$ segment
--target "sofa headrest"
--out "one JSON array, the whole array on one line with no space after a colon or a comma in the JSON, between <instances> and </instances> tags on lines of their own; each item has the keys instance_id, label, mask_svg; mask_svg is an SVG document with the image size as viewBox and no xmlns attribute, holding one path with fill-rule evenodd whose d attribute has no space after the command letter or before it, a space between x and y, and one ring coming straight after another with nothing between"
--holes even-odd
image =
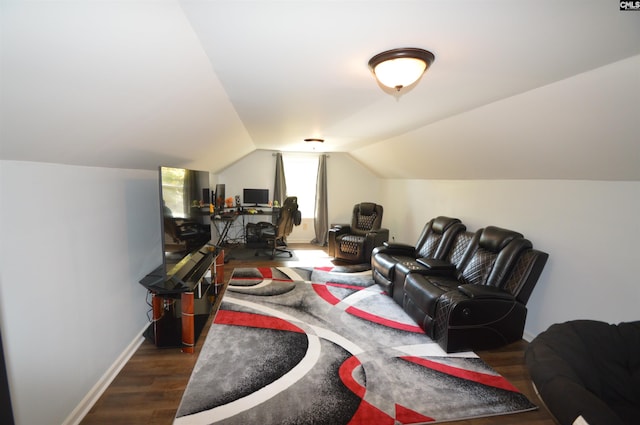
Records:
<instances>
[{"instance_id":1,"label":"sofa headrest","mask_svg":"<svg viewBox=\"0 0 640 425\"><path fill-rule=\"evenodd\" d=\"M359 204L359 212L360 214L365 216L369 216L375 213L376 208L376 204L374 203L368 202L364 202Z\"/></svg>"},{"instance_id":2,"label":"sofa headrest","mask_svg":"<svg viewBox=\"0 0 640 425\"><path fill-rule=\"evenodd\" d=\"M479 245L486 250L493 252L497 252L501 250L514 239L523 238L523 234L494 226L487 226L482 232L480 236Z\"/></svg>"},{"instance_id":3,"label":"sofa headrest","mask_svg":"<svg viewBox=\"0 0 640 425\"><path fill-rule=\"evenodd\" d=\"M456 223L461 223L460 219L441 216L434 218L432 225L432 229L438 233L443 233L447 228Z\"/></svg>"}]
</instances>

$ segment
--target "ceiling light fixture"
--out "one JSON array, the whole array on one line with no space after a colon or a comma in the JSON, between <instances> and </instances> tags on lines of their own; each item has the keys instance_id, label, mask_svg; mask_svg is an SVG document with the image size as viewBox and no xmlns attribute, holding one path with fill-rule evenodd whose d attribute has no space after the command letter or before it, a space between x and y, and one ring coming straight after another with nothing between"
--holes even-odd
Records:
<instances>
[{"instance_id":1,"label":"ceiling light fixture","mask_svg":"<svg viewBox=\"0 0 640 425\"><path fill-rule=\"evenodd\" d=\"M415 48L402 48L385 51L376 55L369 60L368 64L378 81L383 85L387 87L396 89L398 91L416 82L435 60L434 54L426 50Z\"/></svg>"},{"instance_id":2,"label":"ceiling light fixture","mask_svg":"<svg viewBox=\"0 0 640 425\"><path fill-rule=\"evenodd\" d=\"M318 138L307 138L303 140L310 146L311 146L311 149L315 151L317 146L318 148L324 141L324 139Z\"/></svg>"}]
</instances>

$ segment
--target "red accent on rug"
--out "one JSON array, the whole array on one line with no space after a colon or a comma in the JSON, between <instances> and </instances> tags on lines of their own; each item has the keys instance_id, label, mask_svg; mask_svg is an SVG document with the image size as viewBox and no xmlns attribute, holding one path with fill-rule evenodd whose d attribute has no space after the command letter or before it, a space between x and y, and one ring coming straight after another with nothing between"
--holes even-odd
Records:
<instances>
[{"instance_id":1,"label":"red accent on rug","mask_svg":"<svg viewBox=\"0 0 640 425\"><path fill-rule=\"evenodd\" d=\"M351 306L346 309L346 312L355 316L369 321L375 323L380 324L386 326L390 328L398 329L410 332L416 333L420 333L424 334L424 332L419 326L395 321L388 319L382 317L362 310Z\"/></svg>"},{"instance_id":2,"label":"red accent on rug","mask_svg":"<svg viewBox=\"0 0 640 425\"><path fill-rule=\"evenodd\" d=\"M453 376L463 379L473 381L481 384L514 392L519 392L519 390L509 383L506 379L499 375L492 375L458 368L446 365L418 357L408 356L402 356L401 358L407 361Z\"/></svg>"},{"instance_id":3,"label":"red accent on rug","mask_svg":"<svg viewBox=\"0 0 640 425\"><path fill-rule=\"evenodd\" d=\"M327 302L332 305L334 305L338 304L341 300L333 295L328 289L326 285L318 284L312 284L312 287L319 296Z\"/></svg>"},{"instance_id":4,"label":"red accent on rug","mask_svg":"<svg viewBox=\"0 0 640 425\"><path fill-rule=\"evenodd\" d=\"M273 272L272 268L268 267L259 267L258 270L264 279L270 279L273 277L272 270Z\"/></svg>"},{"instance_id":5,"label":"red accent on rug","mask_svg":"<svg viewBox=\"0 0 640 425\"><path fill-rule=\"evenodd\" d=\"M421 414L396 403L396 420L403 424L414 424L428 422L434 422L435 419Z\"/></svg>"},{"instance_id":6,"label":"red accent on rug","mask_svg":"<svg viewBox=\"0 0 640 425\"><path fill-rule=\"evenodd\" d=\"M329 282L327 282L326 285L329 286L341 288L350 289L357 291L364 289L366 289L361 286L353 285L337 283Z\"/></svg>"},{"instance_id":7,"label":"red accent on rug","mask_svg":"<svg viewBox=\"0 0 640 425\"><path fill-rule=\"evenodd\" d=\"M380 425L394 425L395 423L394 419L379 409L363 400L359 406L357 411L348 423L348 425L369 425L373 424Z\"/></svg>"},{"instance_id":8,"label":"red accent on rug","mask_svg":"<svg viewBox=\"0 0 640 425\"><path fill-rule=\"evenodd\" d=\"M325 266L321 267L314 267L314 271L315 270L323 271L330 272L335 268L332 266Z\"/></svg>"},{"instance_id":9,"label":"red accent on rug","mask_svg":"<svg viewBox=\"0 0 640 425\"><path fill-rule=\"evenodd\" d=\"M224 310L220 310L215 317L214 323L218 324L242 326L258 328L271 329L303 333L305 332L298 327L284 320L278 318L256 314Z\"/></svg>"},{"instance_id":10,"label":"red accent on rug","mask_svg":"<svg viewBox=\"0 0 640 425\"><path fill-rule=\"evenodd\" d=\"M357 357L352 356L340 365L339 374L340 378L347 388L357 395L363 399L366 392L366 388L364 387L353 378L353 372L355 368L361 365L361 364Z\"/></svg>"}]
</instances>

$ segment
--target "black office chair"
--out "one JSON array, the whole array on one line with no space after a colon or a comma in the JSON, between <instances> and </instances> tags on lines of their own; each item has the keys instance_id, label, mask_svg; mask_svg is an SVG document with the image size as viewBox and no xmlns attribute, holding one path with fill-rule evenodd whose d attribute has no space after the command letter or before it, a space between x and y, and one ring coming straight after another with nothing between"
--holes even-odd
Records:
<instances>
[{"instance_id":1,"label":"black office chair","mask_svg":"<svg viewBox=\"0 0 640 425\"><path fill-rule=\"evenodd\" d=\"M301 221L301 214L298 208L297 197L292 196L286 198L280 210L280 214L276 225L269 223L264 223L265 225L258 226L259 235L259 239L265 242L269 248L271 260L277 255L282 254L288 254L289 258L294 255L287 247L286 237L291 233L294 226L300 225ZM255 252L255 257L264 252L259 250Z\"/></svg>"}]
</instances>

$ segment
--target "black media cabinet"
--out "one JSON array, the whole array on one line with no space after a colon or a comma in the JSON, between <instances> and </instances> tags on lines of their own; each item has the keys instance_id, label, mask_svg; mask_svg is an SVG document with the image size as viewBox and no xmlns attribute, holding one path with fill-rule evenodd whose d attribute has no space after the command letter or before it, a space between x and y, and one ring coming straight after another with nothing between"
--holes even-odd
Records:
<instances>
[{"instance_id":1,"label":"black media cabinet","mask_svg":"<svg viewBox=\"0 0 640 425\"><path fill-rule=\"evenodd\" d=\"M172 269L172 274L165 275L162 266L145 276L140 283L147 288L151 296L152 320L144 335L158 347L182 347L182 352L193 353L195 343L212 311L214 304L218 304L223 294L224 258L224 251L212 245L208 245L186 257L178 265ZM210 277L205 275L211 270Z\"/></svg>"}]
</instances>

